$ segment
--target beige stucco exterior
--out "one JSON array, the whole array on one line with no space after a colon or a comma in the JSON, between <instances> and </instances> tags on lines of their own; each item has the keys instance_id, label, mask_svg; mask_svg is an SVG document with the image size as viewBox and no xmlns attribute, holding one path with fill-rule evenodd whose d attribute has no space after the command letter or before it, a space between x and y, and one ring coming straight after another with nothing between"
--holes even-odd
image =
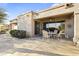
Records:
<instances>
[{"instance_id":1,"label":"beige stucco exterior","mask_svg":"<svg viewBox=\"0 0 79 59\"><path fill-rule=\"evenodd\" d=\"M9 26L9 30L17 29L17 19L13 19L12 21L11 19Z\"/></svg>"},{"instance_id":2,"label":"beige stucco exterior","mask_svg":"<svg viewBox=\"0 0 79 59\"><path fill-rule=\"evenodd\" d=\"M63 20L61 19L65 20L65 30L66 36L74 37L73 38L73 42L78 42L79 34L79 26L78 28L79 24L79 4L75 3L71 3L73 4L69 3L68 4L72 4L70 5L72 6L68 6L67 4L68 3L63 3L65 4L62 4L52 7L49 8L41 11L35 12L32 11L18 16L17 18L18 20L18 29L22 30L26 30L29 34L31 36L33 36L35 32L35 21L39 21L40 23L41 29L42 27L42 23L44 19L44 22L48 20L46 19L50 20L48 19L52 19L52 22L54 18L55 20L57 17L57 22L59 20Z\"/></svg>"},{"instance_id":3,"label":"beige stucco exterior","mask_svg":"<svg viewBox=\"0 0 79 59\"><path fill-rule=\"evenodd\" d=\"M73 14L70 18L66 19L65 20L65 36L68 37L68 36L72 38L73 36L74 38L74 19ZM70 27L69 28L69 26L70 26Z\"/></svg>"},{"instance_id":4,"label":"beige stucco exterior","mask_svg":"<svg viewBox=\"0 0 79 59\"><path fill-rule=\"evenodd\" d=\"M34 21L32 17L32 12L28 12L27 14L19 15L21 16L17 17L18 21L17 20L18 24L18 29L23 30L24 30L31 36L35 35L34 34Z\"/></svg>"}]
</instances>

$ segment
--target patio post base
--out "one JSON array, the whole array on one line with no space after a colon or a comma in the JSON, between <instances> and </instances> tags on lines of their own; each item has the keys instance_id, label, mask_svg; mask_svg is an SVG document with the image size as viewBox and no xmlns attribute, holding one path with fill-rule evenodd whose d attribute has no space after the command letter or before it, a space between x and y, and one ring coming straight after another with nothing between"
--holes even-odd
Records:
<instances>
[{"instance_id":1,"label":"patio post base","mask_svg":"<svg viewBox=\"0 0 79 59\"><path fill-rule=\"evenodd\" d=\"M79 47L79 38L78 37L74 37L73 40L74 45L78 47Z\"/></svg>"}]
</instances>

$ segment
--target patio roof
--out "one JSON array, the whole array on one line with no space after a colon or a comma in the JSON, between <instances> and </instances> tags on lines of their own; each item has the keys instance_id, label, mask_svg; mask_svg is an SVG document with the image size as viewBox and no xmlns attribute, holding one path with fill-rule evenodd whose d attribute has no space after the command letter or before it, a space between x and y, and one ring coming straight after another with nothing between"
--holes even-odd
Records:
<instances>
[{"instance_id":1,"label":"patio roof","mask_svg":"<svg viewBox=\"0 0 79 59\"><path fill-rule=\"evenodd\" d=\"M70 18L73 14L73 12L69 12L71 13L66 13L57 15L46 17L41 18L37 19L33 19L36 21L40 21L49 22L64 22L66 18Z\"/></svg>"}]
</instances>

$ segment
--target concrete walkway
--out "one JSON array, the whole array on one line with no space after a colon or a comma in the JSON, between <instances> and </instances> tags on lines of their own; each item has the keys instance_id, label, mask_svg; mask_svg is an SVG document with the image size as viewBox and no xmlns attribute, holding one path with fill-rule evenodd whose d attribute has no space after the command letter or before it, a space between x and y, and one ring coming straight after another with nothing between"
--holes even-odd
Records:
<instances>
[{"instance_id":1,"label":"concrete walkway","mask_svg":"<svg viewBox=\"0 0 79 59\"><path fill-rule=\"evenodd\" d=\"M69 55L67 56L71 55L69 56L75 55L79 55L79 48L75 46L74 46L72 42L67 40L48 40L50 39L46 40L43 40L39 38L31 38L31 40L29 39L21 39L13 38L7 35L8 34L3 34L1 35L0 36L0 55L3 56L7 56L5 55L10 56L65 56Z\"/></svg>"}]
</instances>

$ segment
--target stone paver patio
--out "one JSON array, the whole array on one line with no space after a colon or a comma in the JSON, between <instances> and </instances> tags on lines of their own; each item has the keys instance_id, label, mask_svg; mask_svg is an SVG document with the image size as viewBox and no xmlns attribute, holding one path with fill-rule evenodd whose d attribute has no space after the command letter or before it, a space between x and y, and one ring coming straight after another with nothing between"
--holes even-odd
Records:
<instances>
[{"instance_id":1,"label":"stone paver patio","mask_svg":"<svg viewBox=\"0 0 79 59\"><path fill-rule=\"evenodd\" d=\"M21 39L13 38L5 34L1 34L3 35L0 35L0 55L3 56L7 56L5 55L10 56L67 56L71 55L69 56L79 55L79 48L73 45L73 42L66 40L51 40L47 39L49 40L45 40L38 38L31 38L31 40L29 39Z\"/></svg>"}]
</instances>

